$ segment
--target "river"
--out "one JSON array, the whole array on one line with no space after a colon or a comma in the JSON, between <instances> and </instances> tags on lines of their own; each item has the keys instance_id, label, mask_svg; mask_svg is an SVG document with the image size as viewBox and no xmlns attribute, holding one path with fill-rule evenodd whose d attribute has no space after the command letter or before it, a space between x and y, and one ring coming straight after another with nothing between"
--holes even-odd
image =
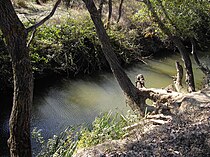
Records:
<instances>
[{"instance_id":1,"label":"river","mask_svg":"<svg viewBox=\"0 0 210 157\"><path fill-rule=\"evenodd\" d=\"M92 77L86 77L78 79L66 79L60 80L55 83L46 82L43 87L39 85L39 87L35 86L34 102L32 110L32 117L31 122L32 128L36 127L42 130L42 133L45 138L50 138L53 134L57 134L69 125L75 125L85 123L91 123L98 114L109 111L122 113L126 113L130 108L125 104L125 99L119 86L111 73L102 73ZM146 82L146 87L163 88L167 86L173 82L172 76L176 75L176 70L174 64L175 60L180 60L177 55L166 58L153 60L146 60L147 64L137 64L127 69L126 72L133 83L136 75L140 73L144 75ZM7 156L6 141L8 137L8 122L10 111L9 107L1 107L1 114L0 127L1 139L0 143L2 150L0 152L0 156ZM201 84L203 74L194 66L194 72L198 88ZM9 106L5 104L11 104L11 100L5 100L1 106Z\"/></svg>"}]
</instances>

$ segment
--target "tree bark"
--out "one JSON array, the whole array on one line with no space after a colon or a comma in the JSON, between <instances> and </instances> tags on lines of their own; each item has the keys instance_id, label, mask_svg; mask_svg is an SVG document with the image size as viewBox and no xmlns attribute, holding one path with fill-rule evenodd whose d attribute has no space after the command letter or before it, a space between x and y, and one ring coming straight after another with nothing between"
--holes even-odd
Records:
<instances>
[{"instance_id":1,"label":"tree bark","mask_svg":"<svg viewBox=\"0 0 210 157\"><path fill-rule=\"evenodd\" d=\"M137 111L142 115L146 114L145 113L145 110L150 111L154 109L146 104L145 101L148 97L149 96L149 92L140 92L132 83L120 65L118 60L111 45L110 40L107 34L100 17L97 11L97 9L93 1L94 0L83 0L89 12L95 26L100 42L101 42L102 50L110 66L113 73L119 84L125 95L128 99L126 99L130 102L129 104L132 109L132 110Z\"/></svg>"},{"instance_id":2,"label":"tree bark","mask_svg":"<svg viewBox=\"0 0 210 157\"><path fill-rule=\"evenodd\" d=\"M10 0L0 0L0 29L2 30L6 43L9 52L11 56L13 73L14 85L13 105L9 123L10 133L10 137L8 141L8 144L10 148L10 157L32 157L31 151L30 130L30 115L32 103L33 87L33 82L32 71L29 54L29 51L26 45L27 35L27 31L17 16Z\"/></svg>"},{"instance_id":3,"label":"tree bark","mask_svg":"<svg viewBox=\"0 0 210 157\"><path fill-rule=\"evenodd\" d=\"M178 49L181 55L182 59L184 62L186 73L186 80L185 80L188 87L188 91L191 92L195 91L195 87L194 78L192 67L191 58L190 60L189 54L188 54L186 49L181 41L181 39L179 37L172 35L171 31L168 29L158 16L151 3L150 0L144 0L144 3L147 5L148 9L151 13L154 19L158 24L161 30L172 40L174 44Z\"/></svg>"}]
</instances>

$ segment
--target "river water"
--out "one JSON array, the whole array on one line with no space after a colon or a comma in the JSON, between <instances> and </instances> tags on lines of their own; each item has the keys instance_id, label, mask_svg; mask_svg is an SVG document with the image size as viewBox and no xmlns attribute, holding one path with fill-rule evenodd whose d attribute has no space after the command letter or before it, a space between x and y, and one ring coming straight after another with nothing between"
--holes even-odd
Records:
<instances>
[{"instance_id":1,"label":"river water","mask_svg":"<svg viewBox=\"0 0 210 157\"><path fill-rule=\"evenodd\" d=\"M33 129L35 127L42 130L42 133L45 138L50 138L53 134L57 134L69 125L75 125L85 123L91 123L98 114L110 111L114 112L125 113L130 109L125 103L125 99L119 86L111 73L102 73L92 77L86 77L81 79L67 80L65 79L52 84L50 83L44 87L39 87L35 90L31 124ZM146 82L146 87L163 88L167 86L173 82L172 77L176 75L176 70L174 64L176 60L180 60L178 56L172 56L167 58L156 60L146 60L147 64L138 64L127 69L126 72L131 80L135 82L135 76L140 73L144 75ZM6 140L8 137L8 122L10 111L7 107L1 109L0 131L1 135L0 143L2 150L0 152L0 156L7 156L6 144ZM194 72L198 88L201 84L203 75L194 65ZM4 103L12 103L8 101L2 102Z\"/></svg>"}]
</instances>

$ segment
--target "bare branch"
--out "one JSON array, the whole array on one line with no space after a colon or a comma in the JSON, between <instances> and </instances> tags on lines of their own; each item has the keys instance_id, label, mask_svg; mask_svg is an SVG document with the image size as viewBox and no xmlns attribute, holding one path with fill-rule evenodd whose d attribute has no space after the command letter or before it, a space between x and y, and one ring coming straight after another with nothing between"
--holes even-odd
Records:
<instances>
[{"instance_id":1,"label":"bare branch","mask_svg":"<svg viewBox=\"0 0 210 157\"><path fill-rule=\"evenodd\" d=\"M53 16L57 8L61 2L61 0L58 0L54 6L52 10L48 16L47 16L39 22L28 28L27 27L27 32L30 32L34 30L43 24Z\"/></svg>"},{"instance_id":2,"label":"bare branch","mask_svg":"<svg viewBox=\"0 0 210 157\"><path fill-rule=\"evenodd\" d=\"M36 30L35 28L32 32L31 36L28 42L27 41L27 46L28 48L34 38L36 31Z\"/></svg>"},{"instance_id":3,"label":"bare branch","mask_svg":"<svg viewBox=\"0 0 210 157\"><path fill-rule=\"evenodd\" d=\"M123 2L125 0L121 0L119 8L119 12L118 16L117 23L119 22L122 14L122 10Z\"/></svg>"}]
</instances>

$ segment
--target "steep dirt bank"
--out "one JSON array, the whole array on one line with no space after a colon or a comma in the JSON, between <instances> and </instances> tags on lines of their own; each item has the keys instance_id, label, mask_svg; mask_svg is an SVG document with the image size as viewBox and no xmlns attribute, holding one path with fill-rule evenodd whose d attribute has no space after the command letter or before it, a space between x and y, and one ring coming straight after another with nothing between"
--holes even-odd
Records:
<instances>
[{"instance_id":1,"label":"steep dirt bank","mask_svg":"<svg viewBox=\"0 0 210 157\"><path fill-rule=\"evenodd\" d=\"M166 157L170 156L177 157L183 156L190 157L188 156L197 157L205 157L210 156L210 92L210 88L206 88L201 91L189 94L181 94L178 101L178 98L175 103L179 106L174 110L173 114L169 116L159 115L153 115L149 116L139 123L132 126L126 128L129 132L128 137L122 140L113 141L109 141L91 148L80 150L73 157L84 157L88 156L101 157L146 157L157 156Z\"/></svg>"}]
</instances>

